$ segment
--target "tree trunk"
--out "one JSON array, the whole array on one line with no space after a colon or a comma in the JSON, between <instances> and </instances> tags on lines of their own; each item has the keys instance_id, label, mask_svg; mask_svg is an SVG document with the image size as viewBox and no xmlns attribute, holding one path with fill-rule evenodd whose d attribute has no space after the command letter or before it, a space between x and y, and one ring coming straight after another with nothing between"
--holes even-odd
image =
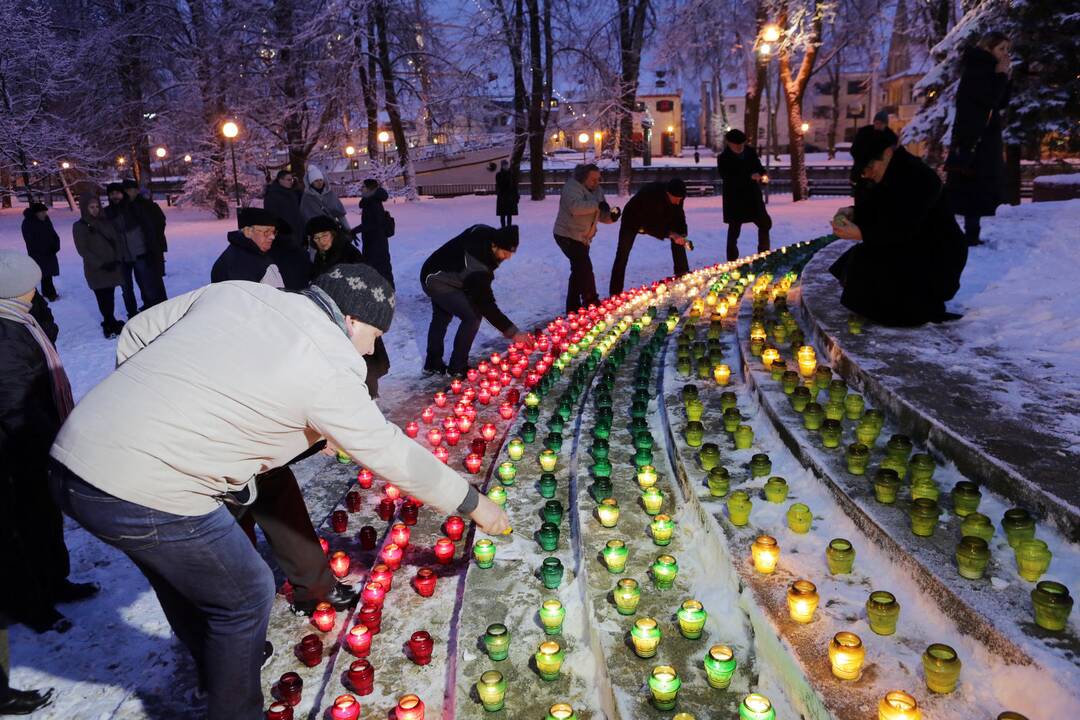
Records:
<instances>
[{"instance_id":1,"label":"tree trunk","mask_svg":"<svg viewBox=\"0 0 1080 720\"><path fill-rule=\"evenodd\" d=\"M827 136L828 152L828 159L833 160L836 155L836 146L840 114L840 70L842 63L839 54L834 60L830 73L831 92L832 104Z\"/></svg>"},{"instance_id":2,"label":"tree trunk","mask_svg":"<svg viewBox=\"0 0 1080 720\"><path fill-rule=\"evenodd\" d=\"M512 173L515 178L519 177L521 163L523 159L528 137L527 128L527 91L524 80L523 59L521 49L524 30L524 9L523 0L514 0L509 16L500 5L504 36L511 63L514 89L513 106L514 110L513 121L514 134L510 161Z\"/></svg>"},{"instance_id":3,"label":"tree trunk","mask_svg":"<svg viewBox=\"0 0 1080 720\"><path fill-rule=\"evenodd\" d=\"M366 24L358 13L354 18L355 34L354 45L357 57L357 71L363 99L367 124L366 145L369 163L374 161L378 156L379 148L377 139L378 129L378 101L375 76L377 71L374 32L374 21L371 8L369 5ZM367 48L365 54L364 43L365 35L367 39Z\"/></svg>"},{"instance_id":4,"label":"tree trunk","mask_svg":"<svg viewBox=\"0 0 1080 720\"><path fill-rule=\"evenodd\" d=\"M751 45L751 53L752 73L748 73L748 83L745 98L744 131L750 144L757 147L759 134L759 119L762 94L766 86L767 79L768 61L763 62L759 56L760 39L768 18L767 13L768 9L765 2L759 2L755 18L756 31L754 41Z\"/></svg>"},{"instance_id":5,"label":"tree trunk","mask_svg":"<svg viewBox=\"0 0 1080 720\"><path fill-rule=\"evenodd\" d=\"M225 160L225 141L218 132L221 120L225 116L224 95L222 75L214 64L218 58L217 53L211 52L211 38L217 35L207 16L204 0L193 0L189 4L194 32L194 45L202 51L197 54L195 71L203 107L203 122L207 136L206 142L211 148L209 159L210 180L206 182L204 190L209 208L218 219L228 218L230 212L229 191Z\"/></svg>"},{"instance_id":6,"label":"tree trunk","mask_svg":"<svg viewBox=\"0 0 1080 720\"><path fill-rule=\"evenodd\" d=\"M649 9L649 0L618 0L620 57L620 96L617 110L619 118L620 137L618 189L619 194L624 196L629 195L632 175L633 143L633 115L639 78L641 54L644 37L645 20ZM643 130L643 141L648 142L647 134Z\"/></svg>"},{"instance_id":7,"label":"tree trunk","mask_svg":"<svg viewBox=\"0 0 1080 720\"><path fill-rule=\"evenodd\" d=\"M385 0L379 0L376 4L376 27L380 69L383 80L385 105L397 147L398 162L402 169L403 181L407 199L417 200L413 171L399 106L395 76L390 57L386 17L386 7Z\"/></svg>"},{"instance_id":8,"label":"tree trunk","mask_svg":"<svg viewBox=\"0 0 1080 720\"><path fill-rule=\"evenodd\" d=\"M416 17L416 30L414 39L418 50L414 63L420 82L419 103L417 128L418 132L418 147L425 147L430 141L434 134L433 116L431 110L432 84L422 31L423 11L421 0L414 0L414 10Z\"/></svg>"},{"instance_id":9,"label":"tree trunk","mask_svg":"<svg viewBox=\"0 0 1080 720\"><path fill-rule=\"evenodd\" d=\"M538 0L525 0L528 14L531 85L528 106L528 129L530 164L530 187L531 199L535 201L543 200L545 196L543 161L544 128L541 115L544 92L544 84L542 48L541 36L542 32L540 12Z\"/></svg>"},{"instance_id":10,"label":"tree trunk","mask_svg":"<svg viewBox=\"0 0 1080 720\"><path fill-rule=\"evenodd\" d=\"M815 0L811 9L813 13L810 35L803 50L803 58L797 75L792 75L790 46L782 43L779 55L780 76L788 117L790 162L793 202L808 199L809 191L805 165L805 146L802 125L802 104L804 92L812 71L821 37L822 20L820 11ZM780 19L780 28L787 28L787 9L786 2L781 6Z\"/></svg>"},{"instance_id":11,"label":"tree trunk","mask_svg":"<svg viewBox=\"0 0 1080 720\"><path fill-rule=\"evenodd\" d=\"M305 141L303 108L305 101L305 92L301 54L293 49L294 30L298 21L296 15L296 0L275 0L272 12L272 16L280 49L277 61L282 73L282 93L286 99L288 106L283 109L284 114L282 126L287 146L289 165L293 173L302 178L305 174L308 151Z\"/></svg>"}]
</instances>

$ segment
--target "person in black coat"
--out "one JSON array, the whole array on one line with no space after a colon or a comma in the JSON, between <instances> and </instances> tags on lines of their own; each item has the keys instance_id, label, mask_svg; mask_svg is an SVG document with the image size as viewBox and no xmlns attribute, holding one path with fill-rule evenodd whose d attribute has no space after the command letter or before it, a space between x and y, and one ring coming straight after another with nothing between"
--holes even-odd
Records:
<instances>
[{"instance_id":1,"label":"person in black coat","mask_svg":"<svg viewBox=\"0 0 1080 720\"><path fill-rule=\"evenodd\" d=\"M869 183L867 190L858 196L853 221L841 213L834 217L833 231L839 238L857 241L856 245L841 256L830 269L843 285L841 301L849 310L885 325L909 326L955 319L960 316L945 312L945 302L956 295L967 256L967 248L937 174L920 160L897 145L897 137L891 130L875 131L854 159L862 178Z\"/></svg>"},{"instance_id":2,"label":"person in black coat","mask_svg":"<svg viewBox=\"0 0 1080 720\"><path fill-rule=\"evenodd\" d=\"M166 226L166 217L158 204L140 194L138 186L134 180L123 180L122 186L129 209L141 230L145 251L144 255L136 260L136 276L138 277L141 265L143 278L139 282L145 308L155 305L167 299L167 294L163 279L165 272L165 255L168 249L165 232Z\"/></svg>"},{"instance_id":3,"label":"person in black coat","mask_svg":"<svg viewBox=\"0 0 1080 720\"><path fill-rule=\"evenodd\" d=\"M359 207L361 211L361 222L359 227L362 243L362 252L367 264L375 269L394 287L394 281L389 245L387 213L383 205L389 198L388 194L373 177L364 180L359 201Z\"/></svg>"},{"instance_id":4,"label":"person in black coat","mask_svg":"<svg viewBox=\"0 0 1080 720\"><path fill-rule=\"evenodd\" d=\"M674 276L690 272L686 252L687 224L684 209L686 190L685 181L675 178L666 182L655 182L645 185L627 202L622 212L617 251L612 267L608 294L614 296L622 293L625 280L625 271L636 236L640 233L647 234L662 240L670 240Z\"/></svg>"},{"instance_id":5,"label":"person in black coat","mask_svg":"<svg viewBox=\"0 0 1080 720\"><path fill-rule=\"evenodd\" d=\"M1001 110L1007 105L1010 64L1009 39L999 31L984 35L978 45L967 49L963 56L963 70L956 94L956 109L949 155L946 161L947 188L954 211L963 217L966 240L970 246L980 245L980 218L994 215L1004 196L1004 167Z\"/></svg>"},{"instance_id":6,"label":"person in black coat","mask_svg":"<svg viewBox=\"0 0 1080 720\"><path fill-rule=\"evenodd\" d=\"M761 190L761 184L765 176L765 171L754 149L746 145L746 136L741 130L733 129L725 134L725 148L717 158L717 169L722 181L723 203L723 221L728 224L727 243L727 260L732 261L739 258L738 241L743 223L754 223L758 229L758 253L770 250L770 231L772 222L765 205Z\"/></svg>"},{"instance_id":7,"label":"person in black coat","mask_svg":"<svg viewBox=\"0 0 1080 720\"><path fill-rule=\"evenodd\" d=\"M432 302L432 318L427 339L427 351L424 369L425 374L449 373L462 376L467 370L470 350L483 318L487 320L510 341L531 344L530 336L520 330L498 307L492 289L495 270L515 253L519 242L518 227L513 225L497 229L484 225L474 225L440 247L424 262L420 275L421 286ZM444 339L450 323L455 316L460 320L449 365L442 363Z\"/></svg>"},{"instance_id":8,"label":"person in black coat","mask_svg":"<svg viewBox=\"0 0 1080 720\"><path fill-rule=\"evenodd\" d=\"M72 624L54 607L58 603L84 599L98 591L95 585L71 583L67 578L71 567L64 539L62 516L48 490L48 450L73 404L70 387L54 345L57 329L47 305L33 289L41 276L40 268L29 258L17 252L0 250L0 574L5 580L0 586L0 613L26 625L39 633L51 630L66 631Z\"/></svg>"},{"instance_id":9,"label":"person in black coat","mask_svg":"<svg viewBox=\"0 0 1080 720\"><path fill-rule=\"evenodd\" d=\"M511 169L507 160L501 160L500 169L495 175L496 197L496 211L500 221L500 227L505 227L512 224L512 218L518 214L518 205L520 198L517 179Z\"/></svg>"},{"instance_id":10,"label":"person in black coat","mask_svg":"<svg viewBox=\"0 0 1080 720\"><path fill-rule=\"evenodd\" d=\"M271 285L275 287L293 290L303 289L307 285L310 271L306 252L300 248L277 241L278 228L285 230L277 217L265 209L248 207L238 210L239 230L229 232L227 236L229 245L214 263L211 272L211 283L235 280L243 280Z\"/></svg>"},{"instance_id":11,"label":"person in black coat","mask_svg":"<svg viewBox=\"0 0 1080 720\"><path fill-rule=\"evenodd\" d=\"M41 267L41 294L51 301L57 300L57 293L52 278L59 275L57 255L60 249L60 241L48 215L48 207L41 203L33 202L23 212L24 218L21 229L28 255Z\"/></svg>"},{"instance_id":12,"label":"person in black coat","mask_svg":"<svg viewBox=\"0 0 1080 720\"><path fill-rule=\"evenodd\" d=\"M303 235L304 225L300 209L300 202L302 194L296 187L296 179L292 172L286 169L278 170L275 180L267 185L264 191L263 202L263 208L272 213L283 222L288 225L288 232L279 231L278 241L286 245L293 246L298 248L303 245Z\"/></svg>"}]
</instances>

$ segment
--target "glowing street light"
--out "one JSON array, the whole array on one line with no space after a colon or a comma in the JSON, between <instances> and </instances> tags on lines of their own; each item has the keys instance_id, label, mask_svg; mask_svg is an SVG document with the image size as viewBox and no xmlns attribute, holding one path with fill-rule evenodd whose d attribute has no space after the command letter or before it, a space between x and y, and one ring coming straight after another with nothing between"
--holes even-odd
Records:
<instances>
[{"instance_id":1,"label":"glowing street light","mask_svg":"<svg viewBox=\"0 0 1080 720\"><path fill-rule=\"evenodd\" d=\"M582 148L583 160L584 164L586 160L586 146L589 140L589 134L585 132L581 132L578 136L578 141Z\"/></svg>"},{"instance_id":2,"label":"glowing street light","mask_svg":"<svg viewBox=\"0 0 1080 720\"><path fill-rule=\"evenodd\" d=\"M357 151L353 145L347 145L344 150L345 154L349 158L350 176L351 180L355 180L355 174L356 160L353 158Z\"/></svg>"},{"instance_id":3,"label":"glowing street light","mask_svg":"<svg viewBox=\"0 0 1080 720\"><path fill-rule=\"evenodd\" d=\"M235 153L235 140L239 133L239 127L234 121L226 121L222 126L221 131L224 137L229 140L233 171L236 205L238 209L241 205L241 201Z\"/></svg>"},{"instance_id":4,"label":"glowing street light","mask_svg":"<svg viewBox=\"0 0 1080 720\"><path fill-rule=\"evenodd\" d=\"M804 134L808 132L810 128L810 124L807 122L803 122L800 126L800 131Z\"/></svg>"},{"instance_id":5,"label":"glowing street light","mask_svg":"<svg viewBox=\"0 0 1080 720\"><path fill-rule=\"evenodd\" d=\"M125 157L121 156L117 157L117 162L118 166L122 167L125 165L126 161Z\"/></svg>"},{"instance_id":6,"label":"glowing street light","mask_svg":"<svg viewBox=\"0 0 1080 720\"><path fill-rule=\"evenodd\" d=\"M61 164L61 168L64 170L70 169L71 165L68 161L63 161Z\"/></svg>"},{"instance_id":7,"label":"glowing street light","mask_svg":"<svg viewBox=\"0 0 1080 720\"><path fill-rule=\"evenodd\" d=\"M192 156L189 154L185 154L182 160L186 163L191 163L192 161Z\"/></svg>"},{"instance_id":8,"label":"glowing street light","mask_svg":"<svg viewBox=\"0 0 1080 720\"><path fill-rule=\"evenodd\" d=\"M155 151L155 155L159 160L163 160L167 155L167 151L165 147L159 146Z\"/></svg>"},{"instance_id":9,"label":"glowing street light","mask_svg":"<svg viewBox=\"0 0 1080 720\"><path fill-rule=\"evenodd\" d=\"M386 145L390 138L389 132L383 130L378 133L377 138L382 146L382 156L384 165L386 161Z\"/></svg>"},{"instance_id":10,"label":"glowing street light","mask_svg":"<svg viewBox=\"0 0 1080 720\"><path fill-rule=\"evenodd\" d=\"M781 32L778 25L771 23L764 26L762 33L762 38L765 43L774 43L779 40Z\"/></svg>"},{"instance_id":11,"label":"glowing street light","mask_svg":"<svg viewBox=\"0 0 1080 720\"><path fill-rule=\"evenodd\" d=\"M772 49L771 44L767 43L762 43L759 47L759 53L763 58L767 58L770 56Z\"/></svg>"},{"instance_id":12,"label":"glowing street light","mask_svg":"<svg viewBox=\"0 0 1080 720\"><path fill-rule=\"evenodd\" d=\"M162 178L164 183L167 174L165 168L164 161L167 155L167 149L163 146L159 146L154 150L154 155L158 158L162 173ZM152 166L150 172L150 182L148 188L151 199L153 198L152 181Z\"/></svg>"}]
</instances>

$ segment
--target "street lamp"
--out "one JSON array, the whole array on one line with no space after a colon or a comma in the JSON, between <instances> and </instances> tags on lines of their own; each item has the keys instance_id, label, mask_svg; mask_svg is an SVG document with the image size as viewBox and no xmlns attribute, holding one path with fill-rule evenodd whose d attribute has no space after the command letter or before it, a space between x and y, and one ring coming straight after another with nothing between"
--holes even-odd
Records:
<instances>
[{"instance_id":1,"label":"street lamp","mask_svg":"<svg viewBox=\"0 0 1080 720\"><path fill-rule=\"evenodd\" d=\"M350 172L350 179L355 182L355 175L354 171L356 162L353 158L356 152L354 145L347 145L344 150L349 162Z\"/></svg>"},{"instance_id":2,"label":"street lamp","mask_svg":"<svg viewBox=\"0 0 1080 720\"><path fill-rule=\"evenodd\" d=\"M808 132L810 128L810 124L808 122L804 122L800 124L800 129L803 134L804 134Z\"/></svg>"},{"instance_id":3,"label":"street lamp","mask_svg":"<svg viewBox=\"0 0 1080 720\"><path fill-rule=\"evenodd\" d=\"M123 156L119 156L117 159L117 165L122 169L126 162L126 160Z\"/></svg>"},{"instance_id":4,"label":"street lamp","mask_svg":"<svg viewBox=\"0 0 1080 720\"><path fill-rule=\"evenodd\" d=\"M583 163L587 162L586 161L586 150L587 144L589 140L589 135L585 132L581 132L578 136L578 141L582 148L583 158Z\"/></svg>"},{"instance_id":5,"label":"street lamp","mask_svg":"<svg viewBox=\"0 0 1080 720\"><path fill-rule=\"evenodd\" d=\"M164 146L160 146L155 149L154 155L159 159L159 166L162 172L162 176L163 184L167 179L164 161L167 155L167 151ZM153 199L152 178L152 170L151 168L150 177L150 181L148 184L148 188L150 199Z\"/></svg>"},{"instance_id":6,"label":"street lamp","mask_svg":"<svg viewBox=\"0 0 1080 720\"><path fill-rule=\"evenodd\" d=\"M191 163L192 161L192 156L189 154L185 154L183 158L184 162L187 163Z\"/></svg>"},{"instance_id":7,"label":"street lamp","mask_svg":"<svg viewBox=\"0 0 1080 720\"><path fill-rule=\"evenodd\" d=\"M772 46L779 38L779 28L772 23L763 27L762 38L765 42L760 43L758 51L765 66L765 72L766 118L765 177L768 178L769 174L772 152L772 108L769 78L769 69L771 64ZM769 186L766 182L764 187L764 201L767 205L769 198Z\"/></svg>"},{"instance_id":8,"label":"street lamp","mask_svg":"<svg viewBox=\"0 0 1080 720\"><path fill-rule=\"evenodd\" d=\"M762 33L762 40L767 43L774 43L779 40L781 33L779 26L775 24L771 23L764 26Z\"/></svg>"},{"instance_id":9,"label":"street lamp","mask_svg":"<svg viewBox=\"0 0 1080 720\"><path fill-rule=\"evenodd\" d=\"M239 127L234 121L226 121L222 126L221 131L224 137L229 141L234 179L234 183L236 203L236 207L239 208L241 204L240 193L235 153L235 140L239 132Z\"/></svg>"},{"instance_id":10,"label":"street lamp","mask_svg":"<svg viewBox=\"0 0 1080 720\"><path fill-rule=\"evenodd\" d=\"M61 164L61 168L64 170L70 169L71 165L68 161L63 161Z\"/></svg>"},{"instance_id":11,"label":"street lamp","mask_svg":"<svg viewBox=\"0 0 1080 720\"><path fill-rule=\"evenodd\" d=\"M383 130L378 133L377 138L381 144L382 148L382 160L385 165L386 162L386 145L390 139L390 135L387 131Z\"/></svg>"}]
</instances>

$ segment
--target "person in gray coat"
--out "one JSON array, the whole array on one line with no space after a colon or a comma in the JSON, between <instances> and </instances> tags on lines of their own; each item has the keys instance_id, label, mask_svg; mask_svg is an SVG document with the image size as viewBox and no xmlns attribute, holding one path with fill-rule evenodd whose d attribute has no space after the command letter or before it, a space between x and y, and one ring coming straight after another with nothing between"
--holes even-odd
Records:
<instances>
[{"instance_id":1,"label":"person in gray coat","mask_svg":"<svg viewBox=\"0 0 1080 720\"><path fill-rule=\"evenodd\" d=\"M610 208L600 187L601 174L598 165L591 164L577 164L571 177L563 186L560 197L559 209L554 226L554 239L570 262L570 270L565 311L570 313L599 301L590 254L590 246L597 230L597 223L613 224L620 216L620 208Z\"/></svg>"},{"instance_id":2,"label":"person in gray coat","mask_svg":"<svg viewBox=\"0 0 1080 720\"><path fill-rule=\"evenodd\" d=\"M322 171L318 166L312 164L307 167L305 179L305 188L301 200L300 207L301 223L299 233L313 217L325 216L330 218L336 222L342 232L348 235L353 233L346 217L346 211L340 200L330 187Z\"/></svg>"},{"instance_id":3,"label":"person in gray coat","mask_svg":"<svg viewBox=\"0 0 1080 720\"><path fill-rule=\"evenodd\" d=\"M84 275L88 286L94 293L98 307L103 319L101 325L105 338L117 337L125 324L115 317L115 288L123 285L119 250L120 234L113 223L104 214L97 191L87 191L80 194L79 203L81 218L73 224L72 232L75 248L83 260Z\"/></svg>"}]
</instances>

